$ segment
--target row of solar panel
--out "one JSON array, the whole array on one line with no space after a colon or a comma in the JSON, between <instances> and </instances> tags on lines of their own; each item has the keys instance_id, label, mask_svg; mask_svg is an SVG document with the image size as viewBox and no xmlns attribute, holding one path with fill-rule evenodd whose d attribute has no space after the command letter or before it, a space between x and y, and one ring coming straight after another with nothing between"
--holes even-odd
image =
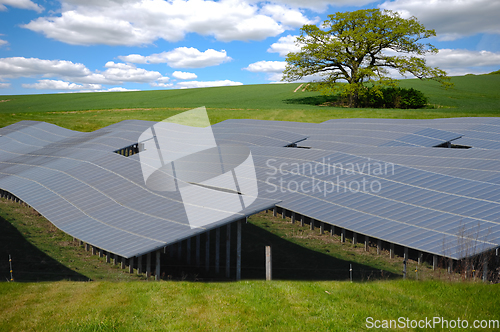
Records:
<instances>
[{"instance_id":1,"label":"row of solar panel","mask_svg":"<svg viewBox=\"0 0 500 332\"><path fill-rule=\"evenodd\" d=\"M489 174L489 183L467 180L474 170L494 172L495 158L470 150L445 153L460 161L462 168L454 168L454 177L427 172L422 169L443 165L435 159L425 159L419 169L401 166L397 164L411 165L414 159L397 155L409 149L395 147L369 148L356 147L353 154L382 157L375 151L394 151L391 160L395 165L389 174L342 174L343 184L327 195L322 191L305 193L292 186L311 181L311 174L293 174L293 163L320 165L327 159L329 164L355 165L366 164L368 159L345 153L331 153L336 147L345 151L359 143L349 135L331 135L335 128L332 122L317 124L231 120L214 126L214 133L223 141L265 146L282 146L310 137L307 142L322 150L282 148L252 148L255 157L260 197L281 201L280 206L317 219L364 234L424 251L456 258L463 256L464 234L473 233L478 236L474 247L483 250L499 245L498 210L499 195L493 173ZM108 242L114 246L112 251L127 257L142 250L147 250L195 234L188 229L179 198L151 192L144 188L138 155L128 158L109 153L117 148L136 142L140 134L153 123L142 121L126 121L92 133L77 133L46 124L35 123L15 124L16 128L1 129L0 148L7 153L0 155L1 170L0 187L12 192L44 212L50 220L59 220L62 229L73 235L98 241L101 247ZM406 125L414 132L405 139L417 143L456 138L455 133L438 130L422 129L410 121L397 121L400 130ZM361 183L365 180L380 182L381 190L376 193L351 192L348 183ZM20 184L29 180L38 185L37 189L30 188L30 192L48 191L57 195L30 196L14 183ZM268 181L283 163L288 164L281 168L285 174L274 174L293 188L274 188ZM324 185L333 182L332 174L315 174L315 180ZM438 149L411 148L413 152L439 157ZM272 205L269 200L259 199L246 213ZM370 131L370 135L391 136L380 130L391 121L386 121L379 129ZM113 239L119 239L124 229L128 235L123 238L128 240L116 244ZM142 237L133 241L138 245L130 245L129 236ZM332 142L334 138L344 142L338 145ZM358 120L353 122L353 127L364 123ZM341 127L345 129L347 121L341 121ZM368 135L363 142L372 141ZM93 225L89 231L85 225ZM57 206L66 206L61 211ZM145 239L151 236L152 243ZM314 140L315 135L322 140Z\"/></svg>"}]
</instances>

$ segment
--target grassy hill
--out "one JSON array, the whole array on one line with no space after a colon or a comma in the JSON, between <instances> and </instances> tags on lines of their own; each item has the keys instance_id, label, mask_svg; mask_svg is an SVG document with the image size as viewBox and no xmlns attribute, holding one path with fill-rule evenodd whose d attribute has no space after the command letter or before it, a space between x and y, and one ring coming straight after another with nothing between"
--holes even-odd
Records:
<instances>
[{"instance_id":1,"label":"grassy hill","mask_svg":"<svg viewBox=\"0 0 500 332\"><path fill-rule=\"evenodd\" d=\"M243 282L194 282L180 281L187 275L187 280L216 281L215 275L175 268L178 262L172 261L171 269L163 282L144 282L144 276L128 273L89 253L31 209L0 199L0 278L9 279L8 255L13 254L16 283L0 282L0 331L191 331L195 330L302 331L350 331L367 330L365 318L396 320L400 317L416 320L439 317L449 320L467 319L470 327L474 320L499 320L500 286L473 282L457 283L460 274L449 275L443 269L433 273L427 264L419 267L419 281L414 280L416 262L410 261L408 280L401 280L402 258L390 259L387 252L377 256L374 250L366 254L361 245L341 244L338 238L312 231L263 213L252 217L243 229ZM455 89L445 90L432 81L402 80L401 87L413 87L424 92L431 99L429 108L417 110L333 108L320 105L329 99L314 92L293 92L300 84L257 85L181 90L12 96L0 96L0 128L21 120L47 121L74 130L91 131L125 119L160 120L190 108L207 106L212 123L234 118L247 118L290 121L319 122L334 118L360 117L407 118L427 118L477 116L500 116L500 75L454 76ZM264 245L272 243L275 282L264 282ZM355 272L354 283L347 282L351 263Z\"/></svg>"},{"instance_id":2,"label":"grassy hill","mask_svg":"<svg viewBox=\"0 0 500 332\"><path fill-rule=\"evenodd\" d=\"M91 131L125 119L138 119L159 121L184 110L201 106L207 106L212 124L231 118L242 118L310 122L320 122L334 118L373 117L396 118L432 118L478 116L500 116L500 89L500 75L470 75L459 77L452 77L455 88L446 90L434 81L402 80L401 87L413 87L424 92L430 99L430 108L416 110L349 108L341 108L318 106L329 99L316 92L298 90L293 92L300 84L273 84L174 90L166 90L131 92L88 93L5 96L0 96L0 126L5 126L25 119L46 121L68 128L83 131Z\"/></svg>"}]
</instances>

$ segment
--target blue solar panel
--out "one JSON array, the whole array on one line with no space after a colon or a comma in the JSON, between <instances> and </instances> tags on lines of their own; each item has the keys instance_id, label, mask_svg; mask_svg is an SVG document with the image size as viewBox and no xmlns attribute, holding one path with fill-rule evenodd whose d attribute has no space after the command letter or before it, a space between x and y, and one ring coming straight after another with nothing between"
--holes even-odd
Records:
<instances>
[{"instance_id":1,"label":"blue solar panel","mask_svg":"<svg viewBox=\"0 0 500 332\"><path fill-rule=\"evenodd\" d=\"M0 129L0 188L11 192L34 207L63 231L96 246L125 257L137 256L273 206L277 203L279 207L352 231L426 252L458 259L464 256L464 250L457 244L465 232L473 233L481 252L500 246L500 176L499 169L500 119L496 118L411 120L367 119L346 119L330 120L320 124L254 120L227 120L212 126L215 139L221 144L241 144L249 147L253 157L259 195L255 202L234 216L224 218L205 227L191 228L186 219L186 212L179 192L155 192L145 187L139 153L128 158L113 152L137 143L141 134L156 123L136 120L123 121L91 133L79 133L41 122L24 121ZM449 149L432 147L447 142L454 144L472 145L472 149ZM213 205L229 207L229 203L207 196L205 200L208 210ZM218 166L213 162L205 162L203 172L213 172ZM361 190L363 184L380 186L380 191ZM193 210L198 219L204 219L203 210ZM294 144L311 149L287 147ZM242 173L243 179L251 176Z\"/></svg>"}]
</instances>

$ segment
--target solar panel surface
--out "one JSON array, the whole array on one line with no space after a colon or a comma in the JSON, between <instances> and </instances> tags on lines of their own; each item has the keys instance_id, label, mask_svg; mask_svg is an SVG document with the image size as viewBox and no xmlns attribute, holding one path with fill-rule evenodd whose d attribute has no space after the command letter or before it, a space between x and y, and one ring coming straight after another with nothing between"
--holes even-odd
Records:
<instances>
[{"instance_id":1,"label":"solar panel surface","mask_svg":"<svg viewBox=\"0 0 500 332\"><path fill-rule=\"evenodd\" d=\"M9 191L32 206L63 231L95 246L125 257L135 257L276 205L302 215L358 233L425 252L457 259L500 247L500 175L499 170L500 118L460 118L429 120L356 119L330 120L320 124L254 120L228 120L211 126L218 144L239 144L249 147L254 161L258 190L258 196L253 203L236 214L203 227L192 227L186 217L185 203L178 192L158 192L146 187L141 169L140 153L126 157L113 152L138 143L141 134L156 123L136 120L124 121L90 133L79 133L42 122L24 121L0 129L0 188ZM204 219L203 211L225 206L224 202L214 201L210 204L210 186L196 190L196 195L206 192L205 205L198 207L192 202L197 218ZM189 178L197 172L211 172L218 166L215 161L207 161L204 171L192 169ZM470 149L434 148L447 143L469 145ZM242 179L250 179L252 175L246 171L241 174ZM229 185L224 190L237 190ZM188 201L197 202L197 196ZM308 148L293 148L288 145Z\"/></svg>"}]
</instances>

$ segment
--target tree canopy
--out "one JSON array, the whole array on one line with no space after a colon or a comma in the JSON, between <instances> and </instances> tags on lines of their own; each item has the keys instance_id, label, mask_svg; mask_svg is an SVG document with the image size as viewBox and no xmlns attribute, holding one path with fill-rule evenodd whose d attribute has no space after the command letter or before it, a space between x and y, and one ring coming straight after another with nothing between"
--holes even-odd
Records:
<instances>
[{"instance_id":1,"label":"tree canopy","mask_svg":"<svg viewBox=\"0 0 500 332\"><path fill-rule=\"evenodd\" d=\"M403 76L411 74L420 79L434 79L446 86L450 85L446 72L436 67L427 67L424 55L430 53L437 53L439 49L428 43L423 43L419 41L436 35L435 31L426 29L415 17L404 19L396 12L377 9L367 9L350 12L339 12L329 17L320 27L313 25L304 25L301 29L301 35L297 37L296 45L301 47L301 51L289 53L286 58L287 64L283 77L283 81L295 81L309 75L320 74L323 78L320 84L328 89L343 93L349 96L349 107L357 107L359 91L369 82L375 84L390 85L395 83L390 77L389 69L397 70ZM346 82L349 84L335 84L340 82Z\"/></svg>"}]
</instances>

